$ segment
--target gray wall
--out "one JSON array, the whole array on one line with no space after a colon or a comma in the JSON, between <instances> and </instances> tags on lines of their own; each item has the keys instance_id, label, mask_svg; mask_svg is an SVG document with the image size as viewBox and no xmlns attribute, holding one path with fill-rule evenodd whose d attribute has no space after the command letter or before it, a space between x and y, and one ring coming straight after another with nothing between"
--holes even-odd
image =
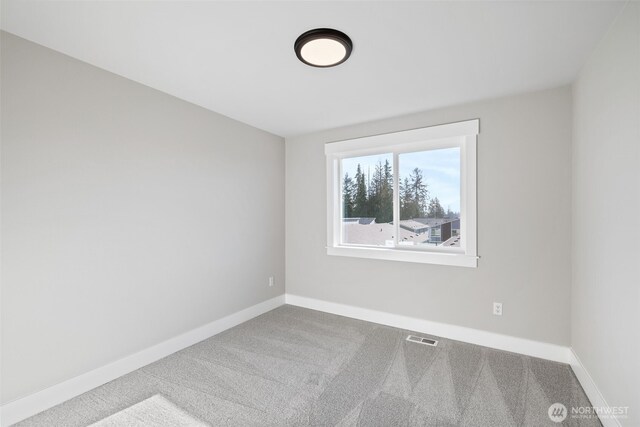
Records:
<instances>
[{"instance_id":1,"label":"gray wall","mask_svg":"<svg viewBox=\"0 0 640 427\"><path fill-rule=\"evenodd\" d=\"M293 138L286 139L287 195L287 292L292 294L542 341L565 345L569 344L570 269L571 147L571 92L569 86L557 89L493 100L401 117ZM326 206L324 142L469 119L479 118L481 130L478 142L478 251L481 258L477 269L328 256L326 252ZM493 301L504 303L504 316L492 316Z\"/></svg>"},{"instance_id":2,"label":"gray wall","mask_svg":"<svg viewBox=\"0 0 640 427\"><path fill-rule=\"evenodd\" d=\"M640 217L640 2L629 2L581 72L574 86L573 200L573 268L572 303L572 346L609 404L615 406L630 406L629 418L622 425L640 425Z\"/></svg>"},{"instance_id":3,"label":"gray wall","mask_svg":"<svg viewBox=\"0 0 640 427\"><path fill-rule=\"evenodd\" d=\"M284 292L284 143L283 139L190 104L2 32L2 352L2 402L10 401L103 365ZM268 288L269 275L276 276L276 287Z\"/></svg>"}]
</instances>

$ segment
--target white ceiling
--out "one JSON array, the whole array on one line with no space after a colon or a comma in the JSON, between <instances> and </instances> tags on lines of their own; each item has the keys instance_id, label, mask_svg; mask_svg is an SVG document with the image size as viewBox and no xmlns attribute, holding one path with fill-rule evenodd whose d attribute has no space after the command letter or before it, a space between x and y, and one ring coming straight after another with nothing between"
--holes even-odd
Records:
<instances>
[{"instance_id":1,"label":"white ceiling","mask_svg":"<svg viewBox=\"0 0 640 427\"><path fill-rule=\"evenodd\" d=\"M563 85L571 82L622 6L624 2L542 1L405 2L341 1L252 2L240 1L152 1L124 2L3 0L1 25L4 30L167 93L273 133L289 136L487 98ZM294 55L293 44L299 34L315 27L332 27L348 33L355 45L351 59L336 68L320 69L304 66Z\"/></svg>"}]
</instances>

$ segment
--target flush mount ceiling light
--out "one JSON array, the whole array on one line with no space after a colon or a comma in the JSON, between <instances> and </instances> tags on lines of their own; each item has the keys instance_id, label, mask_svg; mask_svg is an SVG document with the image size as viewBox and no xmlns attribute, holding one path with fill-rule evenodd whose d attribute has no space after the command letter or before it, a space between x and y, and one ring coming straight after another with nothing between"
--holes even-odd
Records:
<instances>
[{"instance_id":1,"label":"flush mount ceiling light","mask_svg":"<svg viewBox=\"0 0 640 427\"><path fill-rule=\"evenodd\" d=\"M299 60L308 65L323 68L332 67L341 64L349 58L353 47L351 39L345 34L337 30L325 28L318 28L306 32L299 36L294 45L294 49Z\"/></svg>"}]
</instances>

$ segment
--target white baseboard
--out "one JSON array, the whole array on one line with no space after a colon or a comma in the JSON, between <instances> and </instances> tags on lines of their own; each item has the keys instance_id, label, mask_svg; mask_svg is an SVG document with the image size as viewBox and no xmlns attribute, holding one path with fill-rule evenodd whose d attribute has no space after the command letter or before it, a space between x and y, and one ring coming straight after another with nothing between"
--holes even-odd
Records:
<instances>
[{"instance_id":1,"label":"white baseboard","mask_svg":"<svg viewBox=\"0 0 640 427\"><path fill-rule=\"evenodd\" d=\"M568 364L570 360L570 351L568 347L489 332L476 329L436 322L379 311L288 294L286 294L286 303L293 305L390 326L484 346Z\"/></svg>"},{"instance_id":2,"label":"white baseboard","mask_svg":"<svg viewBox=\"0 0 640 427\"><path fill-rule=\"evenodd\" d=\"M201 341L280 306L285 303L285 295L281 295L200 327L109 364L27 396L4 404L0 409L0 426L7 426L20 421L124 375Z\"/></svg>"},{"instance_id":3,"label":"white baseboard","mask_svg":"<svg viewBox=\"0 0 640 427\"><path fill-rule=\"evenodd\" d=\"M293 305L399 328L484 346L554 361L569 364L593 406L605 408L609 407L595 383L573 349L567 347L515 337L469 328L436 322L389 313L288 294L286 294L286 303ZM620 421L614 418L608 418L602 417L601 421L605 427L621 427Z\"/></svg>"},{"instance_id":4,"label":"white baseboard","mask_svg":"<svg viewBox=\"0 0 640 427\"><path fill-rule=\"evenodd\" d=\"M592 407L609 408L609 406L587 370L573 349L570 350L570 364L577 378L591 403ZM604 427L621 427L621 423L618 419L610 417L601 417L600 420Z\"/></svg>"},{"instance_id":5,"label":"white baseboard","mask_svg":"<svg viewBox=\"0 0 640 427\"><path fill-rule=\"evenodd\" d=\"M574 351L567 347L520 338L469 328L415 318L315 299L286 294L276 297L235 313L131 355L28 396L6 403L0 407L0 426L7 426L20 421L90 390L169 355L285 304L289 304L353 318L456 340L559 362L570 364L593 406L600 407L608 407L607 403L589 374ZM614 418L601 419L605 427L620 427L619 421Z\"/></svg>"}]
</instances>

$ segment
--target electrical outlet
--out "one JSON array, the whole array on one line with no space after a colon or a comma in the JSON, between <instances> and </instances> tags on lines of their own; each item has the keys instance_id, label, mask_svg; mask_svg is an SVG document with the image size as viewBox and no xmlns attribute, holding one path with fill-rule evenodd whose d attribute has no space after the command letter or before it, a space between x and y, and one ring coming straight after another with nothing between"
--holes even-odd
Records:
<instances>
[{"instance_id":1,"label":"electrical outlet","mask_svg":"<svg viewBox=\"0 0 640 427\"><path fill-rule=\"evenodd\" d=\"M270 277L269 278L269 282L268 280L269 287L273 287L275 283L274 277L272 276Z\"/></svg>"},{"instance_id":2,"label":"electrical outlet","mask_svg":"<svg viewBox=\"0 0 640 427\"><path fill-rule=\"evenodd\" d=\"M493 305L493 314L499 316L501 316L503 312L502 303L496 302L494 302Z\"/></svg>"}]
</instances>

